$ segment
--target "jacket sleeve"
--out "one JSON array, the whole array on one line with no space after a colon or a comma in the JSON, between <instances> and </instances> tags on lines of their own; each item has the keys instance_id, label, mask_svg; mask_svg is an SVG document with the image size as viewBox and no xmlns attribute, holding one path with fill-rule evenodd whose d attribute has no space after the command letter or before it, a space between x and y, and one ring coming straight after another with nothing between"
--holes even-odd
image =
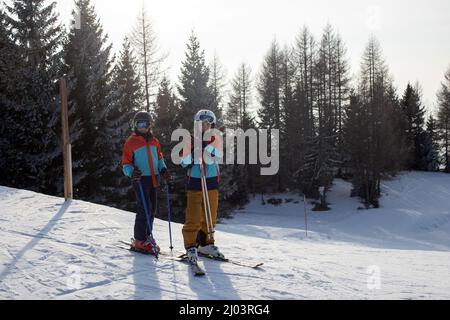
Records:
<instances>
[{"instance_id":1,"label":"jacket sleeve","mask_svg":"<svg viewBox=\"0 0 450 320\"><path fill-rule=\"evenodd\" d=\"M134 170L133 159L133 152L129 143L127 141L124 146L122 158L122 165L123 173L127 176L131 178Z\"/></svg>"},{"instance_id":2,"label":"jacket sleeve","mask_svg":"<svg viewBox=\"0 0 450 320\"><path fill-rule=\"evenodd\" d=\"M182 158L181 165L184 168L186 168L192 165L192 156L189 152L189 154Z\"/></svg>"},{"instance_id":3,"label":"jacket sleeve","mask_svg":"<svg viewBox=\"0 0 450 320\"><path fill-rule=\"evenodd\" d=\"M210 157L218 158L222 158L223 156L223 150L221 148L217 148L211 145L209 145L205 147L205 150L212 156Z\"/></svg>"},{"instance_id":4,"label":"jacket sleeve","mask_svg":"<svg viewBox=\"0 0 450 320\"><path fill-rule=\"evenodd\" d=\"M158 171L161 173L165 173L163 172L167 171L167 167L164 160L164 156L159 142L157 142L157 146L158 160Z\"/></svg>"},{"instance_id":5,"label":"jacket sleeve","mask_svg":"<svg viewBox=\"0 0 450 320\"><path fill-rule=\"evenodd\" d=\"M188 168L192 166L193 164L193 155L194 149L193 151L194 143L194 139L191 135L191 137L190 141L186 142L183 149L180 153L181 161L180 165L184 168Z\"/></svg>"},{"instance_id":6,"label":"jacket sleeve","mask_svg":"<svg viewBox=\"0 0 450 320\"><path fill-rule=\"evenodd\" d=\"M218 159L222 159L223 157L223 147L219 142L219 140L214 139L213 142L209 143L204 150L213 158L210 160ZM212 163L208 163L206 164L210 164Z\"/></svg>"}]
</instances>

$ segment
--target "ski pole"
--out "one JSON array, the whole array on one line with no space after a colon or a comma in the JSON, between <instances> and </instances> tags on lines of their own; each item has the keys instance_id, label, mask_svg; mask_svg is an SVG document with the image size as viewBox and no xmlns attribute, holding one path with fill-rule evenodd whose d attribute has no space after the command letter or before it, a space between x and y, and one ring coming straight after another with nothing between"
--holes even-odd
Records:
<instances>
[{"instance_id":1,"label":"ski pole","mask_svg":"<svg viewBox=\"0 0 450 320\"><path fill-rule=\"evenodd\" d=\"M202 187L204 204L205 214L205 218L207 225L208 235L208 239L211 240L211 236L214 232L212 225L212 220L210 207L209 196L207 187L206 180L205 178L202 178Z\"/></svg>"},{"instance_id":2,"label":"ski pole","mask_svg":"<svg viewBox=\"0 0 450 320\"><path fill-rule=\"evenodd\" d=\"M172 252L173 248L172 239L171 222L171 215L170 200L169 189L169 185L170 184L166 183L166 202L168 213L169 234L170 240L170 249Z\"/></svg>"},{"instance_id":3,"label":"ski pole","mask_svg":"<svg viewBox=\"0 0 450 320\"><path fill-rule=\"evenodd\" d=\"M205 214L205 218L207 226L208 232L208 239L211 240L211 236L215 231L213 225L211 210L208 191L206 180L206 176L205 171L204 164L202 160L200 160L201 180L203 198L204 204Z\"/></svg>"},{"instance_id":4,"label":"ski pole","mask_svg":"<svg viewBox=\"0 0 450 320\"><path fill-rule=\"evenodd\" d=\"M156 244L153 237L152 226L151 219L150 221L149 213L145 196L142 185L142 180L138 182L140 192L140 196L143 206L146 217L148 229L149 231L149 239L148 239L152 245L152 249L154 254L157 259L158 255L155 249L155 244Z\"/></svg>"},{"instance_id":5,"label":"ski pole","mask_svg":"<svg viewBox=\"0 0 450 320\"><path fill-rule=\"evenodd\" d=\"M206 200L207 200L206 204L208 209L209 222L210 226L209 229L210 235L214 234L215 230L213 223L212 216L211 206L210 202L208 189L206 179L206 174L205 172L204 180ZM205 170L206 172L206 167Z\"/></svg>"}]
</instances>

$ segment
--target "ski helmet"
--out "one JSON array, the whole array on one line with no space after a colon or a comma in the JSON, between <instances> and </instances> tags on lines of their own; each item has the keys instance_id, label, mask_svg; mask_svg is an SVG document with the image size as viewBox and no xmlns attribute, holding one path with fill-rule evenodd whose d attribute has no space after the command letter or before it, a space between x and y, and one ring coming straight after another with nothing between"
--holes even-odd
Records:
<instances>
[{"instance_id":1,"label":"ski helmet","mask_svg":"<svg viewBox=\"0 0 450 320\"><path fill-rule=\"evenodd\" d=\"M208 110L202 110L198 111L194 118L194 121L208 122L209 124L214 125L215 125L217 120L215 115L212 111Z\"/></svg>"},{"instance_id":2,"label":"ski helmet","mask_svg":"<svg viewBox=\"0 0 450 320\"><path fill-rule=\"evenodd\" d=\"M151 121L151 117L149 113L147 112L142 112L142 111L136 113L133 120L133 125L135 129L143 128L147 128L150 127Z\"/></svg>"}]
</instances>

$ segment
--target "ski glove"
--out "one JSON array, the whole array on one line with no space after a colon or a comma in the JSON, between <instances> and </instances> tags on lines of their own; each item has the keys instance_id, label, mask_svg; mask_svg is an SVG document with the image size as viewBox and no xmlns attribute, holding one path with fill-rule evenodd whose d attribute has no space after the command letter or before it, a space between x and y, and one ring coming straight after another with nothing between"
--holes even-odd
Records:
<instances>
[{"instance_id":1,"label":"ski glove","mask_svg":"<svg viewBox=\"0 0 450 320\"><path fill-rule=\"evenodd\" d=\"M161 175L162 177L166 182L169 181L171 176L170 175L170 174L167 169L163 168L165 169L161 170Z\"/></svg>"},{"instance_id":2,"label":"ski glove","mask_svg":"<svg viewBox=\"0 0 450 320\"><path fill-rule=\"evenodd\" d=\"M133 171L132 177L131 177L133 181L140 181L142 174L140 170L136 168Z\"/></svg>"}]
</instances>

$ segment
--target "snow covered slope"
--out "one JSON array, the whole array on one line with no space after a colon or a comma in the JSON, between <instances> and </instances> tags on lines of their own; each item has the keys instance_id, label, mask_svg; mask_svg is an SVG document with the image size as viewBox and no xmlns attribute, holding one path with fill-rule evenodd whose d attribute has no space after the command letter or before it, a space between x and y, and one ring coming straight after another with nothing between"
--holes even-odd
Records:
<instances>
[{"instance_id":1,"label":"snow covered slope","mask_svg":"<svg viewBox=\"0 0 450 320\"><path fill-rule=\"evenodd\" d=\"M76 200L64 205L63 199L22 190L0 187L0 299L277 299L450 299L450 175L412 172L403 175L383 185L382 208L375 210L357 210L358 200L349 198L350 186L347 182L337 180L330 195L331 211L318 213L309 211L308 238L305 237L303 203L296 195L286 194L273 196L293 201L278 206L262 205L260 197L254 199L232 219L223 221L218 227L217 242L225 254L233 259L266 263L260 271L220 262L201 260L208 275L202 278L194 278L185 264L163 258L159 261L118 248L118 241L130 239L134 218L133 213ZM155 235L164 251L168 252L168 222L155 220ZM175 250L182 250L181 225L173 225Z\"/></svg>"}]
</instances>

